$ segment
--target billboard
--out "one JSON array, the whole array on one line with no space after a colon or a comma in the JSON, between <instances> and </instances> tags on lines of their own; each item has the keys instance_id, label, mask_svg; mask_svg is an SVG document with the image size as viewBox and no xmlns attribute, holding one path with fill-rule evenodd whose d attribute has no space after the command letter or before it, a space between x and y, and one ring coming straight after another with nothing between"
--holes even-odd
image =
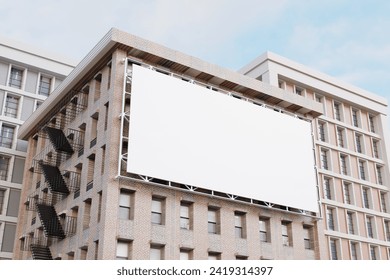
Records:
<instances>
[{"instance_id":1,"label":"billboard","mask_svg":"<svg viewBox=\"0 0 390 280\"><path fill-rule=\"evenodd\" d=\"M254 199L301 209L318 212L314 156L310 123L221 93L133 64L128 156L127 171L133 173Z\"/></svg>"}]
</instances>

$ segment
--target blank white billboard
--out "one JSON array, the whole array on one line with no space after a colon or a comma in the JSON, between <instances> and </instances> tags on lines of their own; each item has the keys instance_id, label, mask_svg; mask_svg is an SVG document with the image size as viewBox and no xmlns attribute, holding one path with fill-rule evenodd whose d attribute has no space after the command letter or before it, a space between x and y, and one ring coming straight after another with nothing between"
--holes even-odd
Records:
<instances>
[{"instance_id":1,"label":"blank white billboard","mask_svg":"<svg viewBox=\"0 0 390 280\"><path fill-rule=\"evenodd\" d=\"M240 196L310 211L318 212L317 196L312 137L310 123L245 101L236 99L224 94L166 75L133 64L128 159L127 172L138 174Z\"/></svg>"}]
</instances>

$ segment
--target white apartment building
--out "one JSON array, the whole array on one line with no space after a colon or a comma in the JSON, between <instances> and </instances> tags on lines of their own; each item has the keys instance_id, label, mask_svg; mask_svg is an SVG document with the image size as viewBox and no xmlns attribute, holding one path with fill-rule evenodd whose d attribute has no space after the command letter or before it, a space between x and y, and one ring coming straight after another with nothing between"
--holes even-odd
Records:
<instances>
[{"instance_id":1,"label":"white apartment building","mask_svg":"<svg viewBox=\"0 0 390 280\"><path fill-rule=\"evenodd\" d=\"M327 247L326 258L331 259L390 259L389 158L389 140L388 104L386 99L367 91L346 83L275 54L268 52L257 58L239 71L244 74L285 90L287 95L298 95L309 100L313 100L321 104L324 113L313 122L313 128L315 132L316 160L320 193L321 209L324 230L322 234L325 238ZM284 101L279 106L286 106Z\"/></svg>"},{"instance_id":2,"label":"white apartment building","mask_svg":"<svg viewBox=\"0 0 390 280\"><path fill-rule=\"evenodd\" d=\"M74 66L74 62L63 58L5 38L0 37L0 259L12 259L19 205L27 147L27 142L17 139L18 130L23 123L42 103L70 72Z\"/></svg>"}]
</instances>

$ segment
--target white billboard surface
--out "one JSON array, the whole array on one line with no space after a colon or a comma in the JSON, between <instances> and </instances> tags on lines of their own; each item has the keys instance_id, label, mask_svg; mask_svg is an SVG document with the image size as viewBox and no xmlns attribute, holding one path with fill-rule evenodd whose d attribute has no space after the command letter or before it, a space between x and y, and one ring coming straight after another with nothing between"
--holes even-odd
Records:
<instances>
[{"instance_id":1,"label":"white billboard surface","mask_svg":"<svg viewBox=\"0 0 390 280\"><path fill-rule=\"evenodd\" d=\"M166 75L133 64L128 157L127 172L138 174L240 196L310 211L318 212L317 196L312 137L310 123L218 92Z\"/></svg>"}]
</instances>

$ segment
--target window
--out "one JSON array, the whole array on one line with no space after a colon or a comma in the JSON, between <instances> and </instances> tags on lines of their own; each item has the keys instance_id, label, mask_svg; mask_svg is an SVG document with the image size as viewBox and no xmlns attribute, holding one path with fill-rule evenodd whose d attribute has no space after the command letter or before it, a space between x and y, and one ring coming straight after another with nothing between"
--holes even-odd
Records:
<instances>
[{"instance_id":1,"label":"window","mask_svg":"<svg viewBox=\"0 0 390 280\"><path fill-rule=\"evenodd\" d=\"M98 260L99 250L99 240L95 240L97 241L94 241L95 245L95 254L94 259L97 260Z\"/></svg>"},{"instance_id":2,"label":"window","mask_svg":"<svg viewBox=\"0 0 390 280\"><path fill-rule=\"evenodd\" d=\"M353 126L358 127L359 127L358 112L356 109L352 109L352 122Z\"/></svg>"},{"instance_id":3,"label":"window","mask_svg":"<svg viewBox=\"0 0 390 280\"><path fill-rule=\"evenodd\" d=\"M108 126L109 110L109 103L108 101L105 105L105 111L104 126L104 131L106 131Z\"/></svg>"},{"instance_id":4,"label":"window","mask_svg":"<svg viewBox=\"0 0 390 280\"><path fill-rule=\"evenodd\" d=\"M105 172L105 165L106 149L106 145L103 145L101 148L102 153L101 166L101 175L103 176Z\"/></svg>"},{"instance_id":5,"label":"window","mask_svg":"<svg viewBox=\"0 0 390 280\"><path fill-rule=\"evenodd\" d=\"M35 103L35 107L34 111L38 109L42 104L43 102L36 100Z\"/></svg>"},{"instance_id":6,"label":"window","mask_svg":"<svg viewBox=\"0 0 390 280\"><path fill-rule=\"evenodd\" d=\"M340 168L341 174L346 175L348 175L347 157L347 155L341 154L340 154Z\"/></svg>"},{"instance_id":7,"label":"window","mask_svg":"<svg viewBox=\"0 0 390 280\"><path fill-rule=\"evenodd\" d=\"M120 190L119 201L119 219L126 220L128 220L132 218L131 215L131 208L133 200L132 195L133 197L133 193L129 191L122 189Z\"/></svg>"},{"instance_id":8,"label":"window","mask_svg":"<svg viewBox=\"0 0 390 280\"><path fill-rule=\"evenodd\" d=\"M333 197L332 192L333 194L331 187L331 179L326 177L324 177L324 195L326 199L333 199Z\"/></svg>"},{"instance_id":9,"label":"window","mask_svg":"<svg viewBox=\"0 0 390 280\"><path fill-rule=\"evenodd\" d=\"M359 160L358 163L359 167L359 171L360 179L365 180L367 180L366 175L367 172L366 171L365 162L361 160Z\"/></svg>"},{"instance_id":10,"label":"window","mask_svg":"<svg viewBox=\"0 0 390 280\"><path fill-rule=\"evenodd\" d=\"M339 128L338 126L337 131L337 138L338 146L342 148L345 148L345 144L344 137L345 130L343 128Z\"/></svg>"},{"instance_id":11,"label":"window","mask_svg":"<svg viewBox=\"0 0 390 280\"><path fill-rule=\"evenodd\" d=\"M18 115L19 99L18 97L10 95L7 95L5 105L4 111L4 115L9 117L16 118L17 118Z\"/></svg>"},{"instance_id":12,"label":"window","mask_svg":"<svg viewBox=\"0 0 390 280\"><path fill-rule=\"evenodd\" d=\"M371 260L377 260L378 258L378 247L376 246L370 245L370 254Z\"/></svg>"},{"instance_id":13,"label":"window","mask_svg":"<svg viewBox=\"0 0 390 280\"><path fill-rule=\"evenodd\" d=\"M353 212L349 212L348 210L347 214L347 218L348 232L350 234L356 234L355 227L355 214Z\"/></svg>"},{"instance_id":14,"label":"window","mask_svg":"<svg viewBox=\"0 0 390 280\"><path fill-rule=\"evenodd\" d=\"M80 249L80 260L87 260L88 252L88 247L86 246L82 247Z\"/></svg>"},{"instance_id":15,"label":"window","mask_svg":"<svg viewBox=\"0 0 390 280\"><path fill-rule=\"evenodd\" d=\"M107 89L110 89L111 83L111 76L112 68L112 64L110 61L107 65L108 70L107 77Z\"/></svg>"},{"instance_id":16,"label":"window","mask_svg":"<svg viewBox=\"0 0 390 280\"><path fill-rule=\"evenodd\" d=\"M259 219L259 223L260 241L263 242L270 242L270 218L266 217L260 217Z\"/></svg>"},{"instance_id":17,"label":"window","mask_svg":"<svg viewBox=\"0 0 390 280\"><path fill-rule=\"evenodd\" d=\"M208 255L208 260L221 260L221 253L213 252L209 252Z\"/></svg>"},{"instance_id":18,"label":"window","mask_svg":"<svg viewBox=\"0 0 390 280\"><path fill-rule=\"evenodd\" d=\"M235 258L237 260L248 260L248 257L246 256L236 255Z\"/></svg>"},{"instance_id":19,"label":"window","mask_svg":"<svg viewBox=\"0 0 390 280\"><path fill-rule=\"evenodd\" d=\"M91 203L92 203L91 199L87 199L84 203L84 209L83 224L83 228L84 230L90 227L91 209Z\"/></svg>"},{"instance_id":20,"label":"window","mask_svg":"<svg viewBox=\"0 0 390 280\"><path fill-rule=\"evenodd\" d=\"M118 240L117 244L116 253L116 259L119 260L127 260L131 259L130 256L131 241Z\"/></svg>"},{"instance_id":21,"label":"window","mask_svg":"<svg viewBox=\"0 0 390 280\"><path fill-rule=\"evenodd\" d=\"M375 133L375 117L373 115L369 114L369 123L370 131L373 133Z\"/></svg>"},{"instance_id":22,"label":"window","mask_svg":"<svg viewBox=\"0 0 390 280\"><path fill-rule=\"evenodd\" d=\"M284 89L286 88L285 82L281 80L279 80L278 83L279 88Z\"/></svg>"},{"instance_id":23,"label":"window","mask_svg":"<svg viewBox=\"0 0 390 280\"><path fill-rule=\"evenodd\" d=\"M3 147L8 148L12 148L13 140L14 139L15 127L10 126L6 125L3 125L1 129L0 142L0 146Z\"/></svg>"},{"instance_id":24,"label":"window","mask_svg":"<svg viewBox=\"0 0 390 280\"><path fill-rule=\"evenodd\" d=\"M344 202L347 204L352 204L351 192L352 192L351 188L351 184L346 182L343 182L344 199Z\"/></svg>"},{"instance_id":25,"label":"window","mask_svg":"<svg viewBox=\"0 0 390 280\"><path fill-rule=\"evenodd\" d=\"M303 96L304 92L304 89L294 86L294 93L300 96Z\"/></svg>"},{"instance_id":26,"label":"window","mask_svg":"<svg viewBox=\"0 0 390 280\"><path fill-rule=\"evenodd\" d=\"M7 180L8 176L8 170L9 166L10 158L0 155L0 180Z\"/></svg>"},{"instance_id":27,"label":"window","mask_svg":"<svg viewBox=\"0 0 390 280\"><path fill-rule=\"evenodd\" d=\"M321 149L321 167L326 170L329 170L328 159L328 151L323 149Z\"/></svg>"},{"instance_id":28,"label":"window","mask_svg":"<svg viewBox=\"0 0 390 280\"><path fill-rule=\"evenodd\" d=\"M351 240L350 245L350 250L351 256L351 260L356 260L360 259L358 257L358 253L359 249L358 248L358 243L356 242L352 242Z\"/></svg>"},{"instance_id":29,"label":"window","mask_svg":"<svg viewBox=\"0 0 390 280\"><path fill-rule=\"evenodd\" d=\"M98 194L98 206L97 221L99 223L101 219L102 202L102 191L99 191Z\"/></svg>"},{"instance_id":30,"label":"window","mask_svg":"<svg viewBox=\"0 0 390 280\"><path fill-rule=\"evenodd\" d=\"M384 222L385 238L386 241L390 241L390 222L389 220L385 220Z\"/></svg>"},{"instance_id":31,"label":"window","mask_svg":"<svg viewBox=\"0 0 390 280\"><path fill-rule=\"evenodd\" d=\"M163 204L164 200L161 198L157 197L153 197L152 199L152 203L151 218L152 224L161 225L165 224L164 223L163 218Z\"/></svg>"},{"instance_id":32,"label":"window","mask_svg":"<svg viewBox=\"0 0 390 280\"><path fill-rule=\"evenodd\" d=\"M180 249L180 260L189 260L193 259L193 250L191 249Z\"/></svg>"},{"instance_id":33,"label":"window","mask_svg":"<svg viewBox=\"0 0 390 280\"><path fill-rule=\"evenodd\" d=\"M319 140L320 140L324 142L326 141L325 130L325 123L321 122L318 122L319 136Z\"/></svg>"},{"instance_id":34,"label":"window","mask_svg":"<svg viewBox=\"0 0 390 280\"><path fill-rule=\"evenodd\" d=\"M208 233L213 234L218 234L220 233L219 220L219 209L209 207L208 212Z\"/></svg>"},{"instance_id":35,"label":"window","mask_svg":"<svg viewBox=\"0 0 390 280\"><path fill-rule=\"evenodd\" d=\"M245 213L235 211L237 212L234 213L235 223L235 237L238 238L245 238Z\"/></svg>"},{"instance_id":36,"label":"window","mask_svg":"<svg viewBox=\"0 0 390 280\"><path fill-rule=\"evenodd\" d=\"M51 78L41 75L40 78L38 92L39 95L47 96L45 97L49 96L51 89Z\"/></svg>"},{"instance_id":37,"label":"window","mask_svg":"<svg viewBox=\"0 0 390 280\"><path fill-rule=\"evenodd\" d=\"M164 258L164 246L160 245L156 245L152 244L150 248L150 260L163 260Z\"/></svg>"},{"instance_id":38,"label":"window","mask_svg":"<svg viewBox=\"0 0 390 280\"><path fill-rule=\"evenodd\" d=\"M366 222L367 232L367 236L370 238L374 238L373 220L373 217L370 216L366 216Z\"/></svg>"},{"instance_id":39,"label":"window","mask_svg":"<svg viewBox=\"0 0 390 280\"><path fill-rule=\"evenodd\" d=\"M190 215L191 207L191 203L185 202L181 202L180 209L180 228L189 230L190 228L191 230L191 222Z\"/></svg>"},{"instance_id":40,"label":"window","mask_svg":"<svg viewBox=\"0 0 390 280\"><path fill-rule=\"evenodd\" d=\"M303 229L304 243L305 249L310 250L312 250L314 248L313 243L313 229L312 227L307 225L303 225Z\"/></svg>"},{"instance_id":41,"label":"window","mask_svg":"<svg viewBox=\"0 0 390 280\"><path fill-rule=\"evenodd\" d=\"M0 215L2 214L3 204L4 206L5 194L5 190L0 189Z\"/></svg>"},{"instance_id":42,"label":"window","mask_svg":"<svg viewBox=\"0 0 390 280\"><path fill-rule=\"evenodd\" d=\"M339 121L341 121L341 104L337 102L334 102L334 118Z\"/></svg>"},{"instance_id":43,"label":"window","mask_svg":"<svg viewBox=\"0 0 390 280\"><path fill-rule=\"evenodd\" d=\"M378 142L380 141L376 140L373 139L372 141L373 155L376 158L380 158L379 155L379 151L378 147L379 143Z\"/></svg>"},{"instance_id":44,"label":"window","mask_svg":"<svg viewBox=\"0 0 390 280\"><path fill-rule=\"evenodd\" d=\"M355 134L355 140L356 148L356 152L361 153L363 153L362 144L362 135L358 134Z\"/></svg>"},{"instance_id":45,"label":"window","mask_svg":"<svg viewBox=\"0 0 390 280\"><path fill-rule=\"evenodd\" d=\"M292 245L291 227L291 222L287 221L283 221L281 222L282 232L282 242L283 246L292 246L293 244Z\"/></svg>"},{"instance_id":46,"label":"window","mask_svg":"<svg viewBox=\"0 0 390 280\"><path fill-rule=\"evenodd\" d=\"M330 250L331 260L338 260L338 255L337 240L335 239L330 239Z\"/></svg>"},{"instance_id":47,"label":"window","mask_svg":"<svg viewBox=\"0 0 390 280\"><path fill-rule=\"evenodd\" d=\"M332 208L327 208L326 213L327 217L327 221L328 229L331 230L335 230L334 212L335 210Z\"/></svg>"},{"instance_id":48,"label":"window","mask_svg":"<svg viewBox=\"0 0 390 280\"><path fill-rule=\"evenodd\" d=\"M322 103L323 101L323 96L319 95L320 94L315 93L315 101L319 103Z\"/></svg>"},{"instance_id":49,"label":"window","mask_svg":"<svg viewBox=\"0 0 390 280\"><path fill-rule=\"evenodd\" d=\"M381 207L381 211L385 213L387 213L387 193L385 192L380 192L380 197Z\"/></svg>"},{"instance_id":50,"label":"window","mask_svg":"<svg viewBox=\"0 0 390 280\"><path fill-rule=\"evenodd\" d=\"M94 101L96 101L100 98L101 92L101 88L102 74L100 73L96 75L94 79L95 79L95 86L94 97Z\"/></svg>"},{"instance_id":51,"label":"window","mask_svg":"<svg viewBox=\"0 0 390 280\"><path fill-rule=\"evenodd\" d=\"M382 166L376 165L377 177L377 183L381 185L383 185L382 169Z\"/></svg>"},{"instance_id":52,"label":"window","mask_svg":"<svg viewBox=\"0 0 390 280\"><path fill-rule=\"evenodd\" d=\"M364 208L368 208L369 209L371 205L370 200L370 195L371 197L370 190L370 189L366 187L363 187L362 190L363 206Z\"/></svg>"},{"instance_id":53,"label":"window","mask_svg":"<svg viewBox=\"0 0 390 280\"><path fill-rule=\"evenodd\" d=\"M22 88L23 74L23 70L12 67L11 69L9 81L8 85L11 87L17 88L20 89Z\"/></svg>"}]
</instances>

